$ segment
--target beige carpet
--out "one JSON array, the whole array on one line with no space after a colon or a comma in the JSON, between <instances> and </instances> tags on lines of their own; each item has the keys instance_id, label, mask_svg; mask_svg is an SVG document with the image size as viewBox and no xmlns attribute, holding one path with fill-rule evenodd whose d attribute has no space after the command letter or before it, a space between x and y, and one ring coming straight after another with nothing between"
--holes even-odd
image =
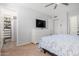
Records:
<instances>
[{"instance_id":1,"label":"beige carpet","mask_svg":"<svg viewBox=\"0 0 79 59\"><path fill-rule=\"evenodd\" d=\"M6 43L8 44L4 45L1 51L1 55L4 56L49 56L49 54L47 53L45 54L42 52L41 51L38 47L38 45L34 44L29 44L22 46L18 46L18 48L15 44L15 42L9 42L11 43Z\"/></svg>"}]
</instances>

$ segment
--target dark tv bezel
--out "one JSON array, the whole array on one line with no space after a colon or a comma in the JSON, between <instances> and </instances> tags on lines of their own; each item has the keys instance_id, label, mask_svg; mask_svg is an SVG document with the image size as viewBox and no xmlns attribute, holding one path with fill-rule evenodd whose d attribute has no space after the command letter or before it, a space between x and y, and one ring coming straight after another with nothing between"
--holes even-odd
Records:
<instances>
[{"instance_id":1,"label":"dark tv bezel","mask_svg":"<svg viewBox=\"0 0 79 59\"><path fill-rule=\"evenodd\" d=\"M46 21L45 20L37 19L36 20L36 28L46 28ZM41 26L37 26L37 20L44 22L45 25L43 27Z\"/></svg>"}]
</instances>

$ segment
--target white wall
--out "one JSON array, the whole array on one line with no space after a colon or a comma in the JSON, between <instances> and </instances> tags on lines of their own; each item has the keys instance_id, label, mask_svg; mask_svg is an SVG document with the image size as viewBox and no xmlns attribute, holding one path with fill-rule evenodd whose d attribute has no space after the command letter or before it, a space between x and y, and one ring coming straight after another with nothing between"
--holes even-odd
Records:
<instances>
[{"instance_id":1,"label":"white wall","mask_svg":"<svg viewBox=\"0 0 79 59\"><path fill-rule=\"evenodd\" d=\"M16 43L17 39L17 19L12 19L11 23L13 24L11 24L12 28L12 41L15 41ZM17 16L16 15L16 17L17 17Z\"/></svg>"},{"instance_id":2,"label":"white wall","mask_svg":"<svg viewBox=\"0 0 79 59\"><path fill-rule=\"evenodd\" d=\"M41 37L48 36L53 34L53 20L51 19L47 19L49 20L45 20L47 25L46 28L36 28L36 27L32 29L32 42L34 43L38 43L41 38ZM34 21L34 23L35 23L35 22ZM35 25L34 24L34 26L35 26Z\"/></svg>"},{"instance_id":3,"label":"white wall","mask_svg":"<svg viewBox=\"0 0 79 59\"><path fill-rule=\"evenodd\" d=\"M19 44L25 44L32 41L32 30L35 29L35 31L38 31L39 33L36 34L39 34L38 37L40 34L44 34L45 35L49 33L49 29L48 29L49 27L47 27L46 29L37 29L37 28L35 28L35 24L37 23L35 21L36 21L36 18L39 18L44 20L48 20L52 17L49 16L37 11L28 8L23 8L23 7L21 7L18 9L18 17L17 18L18 18L18 36L17 36L17 43L19 45ZM43 30L47 32L43 32ZM43 33L41 33L42 31ZM45 34L44 34L45 33Z\"/></svg>"},{"instance_id":4,"label":"white wall","mask_svg":"<svg viewBox=\"0 0 79 59\"><path fill-rule=\"evenodd\" d=\"M17 45L25 44L31 42L32 40L32 30L35 29L38 33L37 32L38 37L37 37L38 39L40 35L43 36L41 35L45 36L49 34L52 34L52 27L53 29L52 25L52 21L50 16L43 13L39 11L33 10L32 9L21 6L15 6L17 5L12 6L5 4L0 5L3 7L1 8L7 8L11 10L16 11L17 15L17 28L16 29L17 31L15 35L17 35ZM47 28L45 29L39 29L35 28L35 22L36 24L35 19L38 18L48 21L47 22ZM14 38L16 38L14 35L13 33ZM15 7L16 7L16 8L15 9ZM6 13L7 15L7 12ZM15 30L14 29L14 31L15 31Z\"/></svg>"},{"instance_id":5,"label":"white wall","mask_svg":"<svg viewBox=\"0 0 79 59\"><path fill-rule=\"evenodd\" d=\"M57 23L59 24L55 25L55 27L59 28L54 30L56 30L56 34L69 34L70 29L69 28L70 25L68 24L69 22L69 18L74 15L74 16L79 15L79 6L78 8L79 4L70 4L69 6L65 6L60 4L57 8L55 13L58 17L58 22ZM62 26L61 27L61 25L62 25Z\"/></svg>"},{"instance_id":6,"label":"white wall","mask_svg":"<svg viewBox=\"0 0 79 59\"><path fill-rule=\"evenodd\" d=\"M56 27L55 31L56 33L54 34L66 34L67 32L67 17L66 12L66 8L60 8L63 6L58 6L60 7L56 9L55 14L58 16L55 22L55 26L53 27Z\"/></svg>"},{"instance_id":7,"label":"white wall","mask_svg":"<svg viewBox=\"0 0 79 59\"><path fill-rule=\"evenodd\" d=\"M25 43L26 45L27 42L31 42L32 38L32 32L33 28L38 34L37 35L38 37L41 33L41 35L46 35L54 33L53 32L53 24L52 20L50 16L42 13L35 10L34 10L20 6L19 6L16 11L17 11L18 16L17 17L18 22L17 20L18 25L17 28L18 26L17 31L17 44L24 44ZM69 17L75 15L79 15L79 8L77 4L73 5L71 7L71 5L68 7L66 7L62 5L58 6L56 10L56 15L58 16L57 20L58 19L57 23L59 23L54 26L58 28L56 29L54 30L56 30L56 34L67 34L67 33L69 29L67 26L69 25L67 25L67 21L69 21L68 17L67 19L67 11L69 15L68 16ZM45 29L36 29L35 26L35 19L38 18L39 18L47 21L48 19L48 27ZM47 32L44 32L45 31Z\"/></svg>"},{"instance_id":8,"label":"white wall","mask_svg":"<svg viewBox=\"0 0 79 59\"><path fill-rule=\"evenodd\" d=\"M2 47L2 25L1 14L1 9L0 11L0 50Z\"/></svg>"}]
</instances>

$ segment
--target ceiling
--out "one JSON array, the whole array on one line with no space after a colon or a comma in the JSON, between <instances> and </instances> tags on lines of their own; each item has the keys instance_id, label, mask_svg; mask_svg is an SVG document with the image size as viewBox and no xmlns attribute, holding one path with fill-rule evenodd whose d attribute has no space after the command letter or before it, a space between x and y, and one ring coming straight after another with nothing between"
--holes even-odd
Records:
<instances>
[{"instance_id":1,"label":"ceiling","mask_svg":"<svg viewBox=\"0 0 79 59\"><path fill-rule=\"evenodd\" d=\"M0 3L0 5L7 6L11 7L15 9L16 6L25 7L30 8L34 10L38 11L51 16L54 12L53 13L54 9L53 10L54 6L55 5L48 6L50 7L46 7L44 6L51 3ZM74 5L74 7L79 6L79 4L77 3L73 4L75 3L70 4L70 2L68 8L71 8L71 10ZM59 8L63 9L61 8L65 8L65 6L61 4L58 4L57 10Z\"/></svg>"},{"instance_id":2,"label":"ceiling","mask_svg":"<svg viewBox=\"0 0 79 59\"><path fill-rule=\"evenodd\" d=\"M53 7L46 8L45 5L49 4L47 3L30 3L32 4L27 4L25 5L29 8L31 8L38 11L48 15L52 15L52 12L51 12L53 9Z\"/></svg>"},{"instance_id":3,"label":"ceiling","mask_svg":"<svg viewBox=\"0 0 79 59\"><path fill-rule=\"evenodd\" d=\"M25 7L32 9L37 11L51 16L52 14L52 12L51 12L53 9L53 7L45 8L45 4L46 5L50 3L0 3L0 5L4 6L8 6L15 9L16 6Z\"/></svg>"}]
</instances>

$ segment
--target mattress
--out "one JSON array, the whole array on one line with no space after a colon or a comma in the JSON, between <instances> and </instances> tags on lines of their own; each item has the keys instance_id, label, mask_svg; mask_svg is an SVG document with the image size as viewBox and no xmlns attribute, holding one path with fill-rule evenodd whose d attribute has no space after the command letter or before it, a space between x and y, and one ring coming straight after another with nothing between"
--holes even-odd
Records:
<instances>
[{"instance_id":1,"label":"mattress","mask_svg":"<svg viewBox=\"0 0 79 59\"><path fill-rule=\"evenodd\" d=\"M79 36L77 35L52 35L50 36L42 37L39 42L39 47L42 48L43 48L47 50L52 53L54 53L59 56L79 56Z\"/></svg>"}]
</instances>

